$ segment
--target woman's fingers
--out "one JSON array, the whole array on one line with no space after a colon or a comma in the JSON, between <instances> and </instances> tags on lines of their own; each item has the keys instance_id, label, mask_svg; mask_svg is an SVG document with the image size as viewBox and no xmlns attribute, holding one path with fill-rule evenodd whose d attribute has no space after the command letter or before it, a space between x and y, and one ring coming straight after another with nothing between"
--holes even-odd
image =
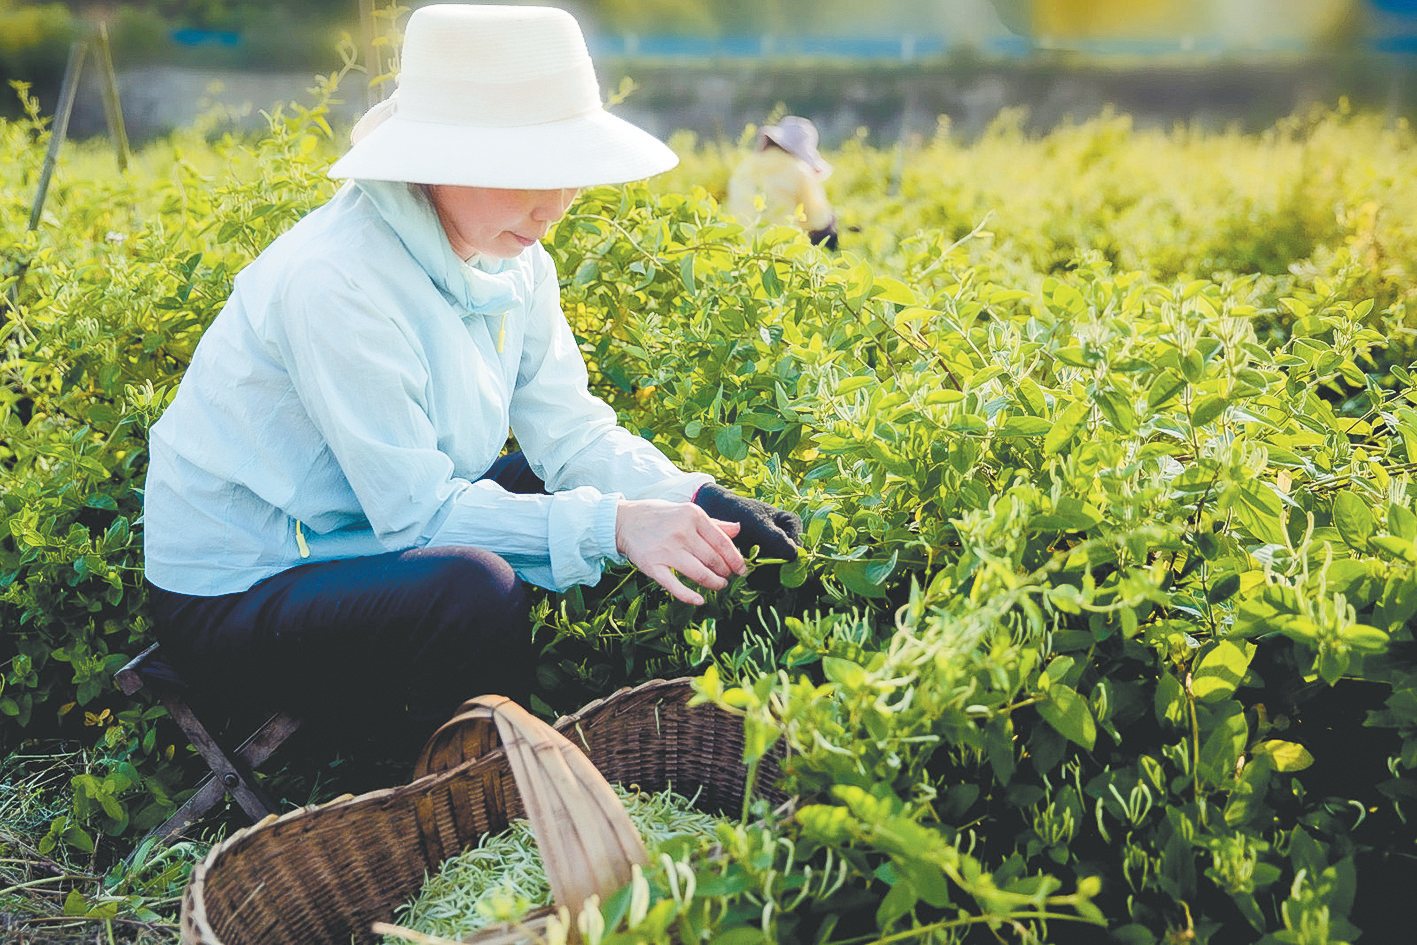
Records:
<instances>
[{"instance_id":1,"label":"woman's fingers","mask_svg":"<svg viewBox=\"0 0 1417 945\"><path fill-rule=\"evenodd\" d=\"M666 588L676 599L697 605L703 602L702 596L685 585L681 577L711 589L726 587L730 574L746 574L746 565L732 539L740 527L737 523L715 521L695 505L657 500L621 501L617 516L616 537L618 550L648 576Z\"/></svg>"},{"instance_id":2,"label":"woman's fingers","mask_svg":"<svg viewBox=\"0 0 1417 945\"><path fill-rule=\"evenodd\" d=\"M740 523L707 519L707 525L700 528L699 535L706 542L708 550L702 560L714 562L713 568L715 572L725 577L730 573L747 574L747 565L732 539L741 529Z\"/></svg>"},{"instance_id":3,"label":"woman's fingers","mask_svg":"<svg viewBox=\"0 0 1417 945\"><path fill-rule=\"evenodd\" d=\"M705 602L703 596L685 585L678 577L672 569L666 566L661 565L640 569L644 573L663 587L674 597L683 602L696 606L701 605Z\"/></svg>"}]
</instances>

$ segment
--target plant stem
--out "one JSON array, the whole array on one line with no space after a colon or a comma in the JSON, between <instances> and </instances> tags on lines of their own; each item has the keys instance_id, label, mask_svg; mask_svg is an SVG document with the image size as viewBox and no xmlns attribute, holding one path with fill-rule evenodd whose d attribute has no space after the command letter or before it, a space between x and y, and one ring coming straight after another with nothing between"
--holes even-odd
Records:
<instances>
[{"instance_id":1,"label":"plant stem","mask_svg":"<svg viewBox=\"0 0 1417 945\"><path fill-rule=\"evenodd\" d=\"M92 877L80 876L69 874L64 874L58 876L46 877L17 884L0 890L0 896L8 895L17 891L55 882L72 882L92 879Z\"/></svg>"},{"instance_id":2,"label":"plant stem","mask_svg":"<svg viewBox=\"0 0 1417 945\"><path fill-rule=\"evenodd\" d=\"M761 757L752 760L749 764L743 798L741 814L741 822L746 825L749 816L753 794L755 788Z\"/></svg>"},{"instance_id":3,"label":"plant stem","mask_svg":"<svg viewBox=\"0 0 1417 945\"><path fill-rule=\"evenodd\" d=\"M1047 921L1073 921L1096 925L1096 921L1085 917L1060 914L1043 911L1012 913L1005 917L985 915L939 921L882 937L864 936L846 940L836 945L851 945L868 942L877 945L920 937L923 933L991 922L1036 919Z\"/></svg>"},{"instance_id":4,"label":"plant stem","mask_svg":"<svg viewBox=\"0 0 1417 945\"><path fill-rule=\"evenodd\" d=\"M1191 679L1188 672L1185 684L1185 688L1191 729L1193 754L1191 775L1193 780L1194 792L1197 800L1198 814L1202 828L1206 827L1206 808L1199 770L1199 727L1194 697L1191 691Z\"/></svg>"}]
</instances>

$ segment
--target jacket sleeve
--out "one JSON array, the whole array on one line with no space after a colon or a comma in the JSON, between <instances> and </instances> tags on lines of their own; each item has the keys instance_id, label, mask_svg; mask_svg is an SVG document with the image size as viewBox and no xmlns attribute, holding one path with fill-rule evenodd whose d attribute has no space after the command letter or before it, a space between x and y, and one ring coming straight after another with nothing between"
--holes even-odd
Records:
<instances>
[{"instance_id":1,"label":"jacket sleeve","mask_svg":"<svg viewBox=\"0 0 1417 945\"><path fill-rule=\"evenodd\" d=\"M537 266L516 388L511 405L511 428L532 467L546 483L549 491L586 487L622 494L629 499L664 498L686 502L698 487L711 479L707 474L682 472L655 445L620 426L612 409L589 391L585 362L560 305L559 289L551 261L542 249Z\"/></svg>"},{"instance_id":2,"label":"jacket sleeve","mask_svg":"<svg viewBox=\"0 0 1417 945\"><path fill-rule=\"evenodd\" d=\"M614 529L618 497L592 488L567 488L555 495L513 495L489 481L471 481L456 474L451 458L441 450L426 398L434 380L400 311L397 286L340 284L326 279L318 298L307 292L293 292L276 341L289 370L295 392L348 484L380 544L390 550L419 546L472 545L504 556L525 580L556 590L597 580L606 561L622 561L615 548ZM301 518L299 497L292 514ZM318 527L318 516L304 519Z\"/></svg>"}]
</instances>

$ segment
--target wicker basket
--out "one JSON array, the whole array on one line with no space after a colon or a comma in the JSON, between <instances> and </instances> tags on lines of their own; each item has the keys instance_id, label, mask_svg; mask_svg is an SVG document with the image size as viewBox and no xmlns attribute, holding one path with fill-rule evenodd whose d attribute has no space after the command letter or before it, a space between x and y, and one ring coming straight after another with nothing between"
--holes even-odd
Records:
<instances>
[{"instance_id":1,"label":"wicker basket","mask_svg":"<svg viewBox=\"0 0 1417 945\"><path fill-rule=\"evenodd\" d=\"M345 945L376 941L371 924L390 921L396 908L416 896L427 876L485 834L499 831L526 813L505 750L492 747L486 726L461 729L450 724L430 743L420 767L429 771L408 784L287 813L241 830L214 848L190 877L181 910L182 945ZM741 721L710 705L688 706L692 690L688 679L654 681L615 693L557 721L554 728L582 750L608 782L637 785L650 792L672 787L709 811L733 813L741 808L747 773L742 761L743 734ZM765 760L757 779L759 795L775 803L785 799L774 790L777 769Z\"/></svg>"}]
</instances>

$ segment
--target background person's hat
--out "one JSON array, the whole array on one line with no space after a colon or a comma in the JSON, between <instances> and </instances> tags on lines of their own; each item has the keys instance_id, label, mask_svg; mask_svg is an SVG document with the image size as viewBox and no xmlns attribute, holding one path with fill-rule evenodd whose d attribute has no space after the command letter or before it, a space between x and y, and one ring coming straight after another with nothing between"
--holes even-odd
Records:
<instances>
[{"instance_id":1,"label":"background person's hat","mask_svg":"<svg viewBox=\"0 0 1417 945\"><path fill-rule=\"evenodd\" d=\"M819 135L815 125L808 119L797 116L786 116L775 125L762 126L759 133L764 140L769 141L808 164L816 172L823 177L831 172L831 167L821 156L818 150Z\"/></svg>"},{"instance_id":2,"label":"background person's hat","mask_svg":"<svg viewBox=\"0 0 1417 945\"><path fill-rule=\"evenodd\" d=\"M373 107L355 127L350 150L329 169L330 177L515 189L558 189L633 181L669 170L679 158L656 137L603 110L597 79L578 24L570 14L556 8L447 3L426 6L413 11L406 25L397 90L391 98Z\"/></svg>"}]
</instances>

